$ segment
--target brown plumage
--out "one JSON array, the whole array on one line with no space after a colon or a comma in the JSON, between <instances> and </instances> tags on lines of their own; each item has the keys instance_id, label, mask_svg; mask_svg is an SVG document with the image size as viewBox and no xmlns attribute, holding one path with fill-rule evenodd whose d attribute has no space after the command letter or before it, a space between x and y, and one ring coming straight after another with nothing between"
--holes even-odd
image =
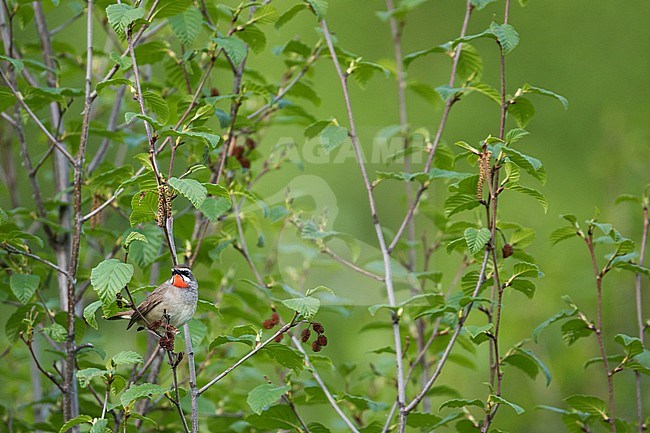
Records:
<instances>
[{"instance_id":1,"label":"brown plumage","mask_svg":"<svg viewBox=\"0 0 650 433\"><path fill-rule=\"evenodd\" d=\"M158 286L143 302L139 304L136 310L129 310L118 313L107 320L129 320L128 330L136 323L138 323L144 328L159 320L164 321L165 314L169 316L169 324L179 328L188 322L195 312L198 300L198 284L190 269L184 266L177 266L172 269L172 278Z\"/></svg>"}]
</instances>

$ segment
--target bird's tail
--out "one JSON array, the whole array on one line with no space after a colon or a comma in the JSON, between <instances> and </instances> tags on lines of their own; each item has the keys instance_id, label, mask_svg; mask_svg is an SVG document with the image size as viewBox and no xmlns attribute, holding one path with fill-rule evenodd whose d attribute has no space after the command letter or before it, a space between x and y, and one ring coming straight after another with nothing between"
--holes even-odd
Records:
<instances>
[{"instance_id":1,"label":"bird's tail","mask_svg":"<svg viewBox=\"0 0 650 433\"><path fill-rule=\"evenodd\" d=\"M107 318L109 320L131 320L134 314L134 310L127 310L118 313L112 316Z\"/></svg>"}]
</instances>

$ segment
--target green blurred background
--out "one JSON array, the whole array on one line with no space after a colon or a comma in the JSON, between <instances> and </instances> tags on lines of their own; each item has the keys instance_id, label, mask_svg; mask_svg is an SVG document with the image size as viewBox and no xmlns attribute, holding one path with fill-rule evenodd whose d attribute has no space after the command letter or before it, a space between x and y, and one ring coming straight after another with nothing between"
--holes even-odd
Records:
<instances>
[{"instance_id":1,"label":"green blurred background","mask_svg":"<svg viewBox=\"0 0 650 433\"><path fill-rule=\"evenodd\" d=\"M520 144L523 151L544 161L549 181L542 189L550 204L547 214L530 198L510 194L501 202L501 218L537 229L536 241L529 249L546 275L538 284L537 296L531 301L518 293L506 294L502 337L503 348L530 336L533 328L565 306L560 297L567 293L592 316L595 310L594 283L586 248L576 239L551 248L547 238L552 230L564 224L557 215L574 212L582 220L592 217L595 206L601 210L601 221L613 222L620 232L638 241L641 229L641 209L631 204L613 205L619 193L639 193L647 183L650 149L650 3L646 0L531 0L525 9L513 1L510 22L519 32L521 43L507 58L507 83L510 92L526 82L564 95L571 104L567 112L556 100L532 96L538 113L527 128L532 134ZM584 338L569 348L562 343L557 325L545 333L533 349L550 368L553 380L547 388L542 377L533 382L519 371L506 367L503 395L528 410L518 417L506 407L500 410L495 426L509 432L549 433L563 429L558 415L533 408L541 404L561 406L563 398L575 393L605 395L605 381L599 365L583 369L583 362L598 354L594 340ZM339 365L347 361L359 364L351 374L352 381L360 380L370 371L369 362L380 372L392 372L393 354L367 354L371 350L390 345L393 336L387 331L360 331L369 321L389 321L385 312L371 318L366 307L384 300L381 287L323 260L319 260L306 285L328 285L348 307L342 319L340 308L327 308L320 314L332 343L324 352ZM358 236L365 244L362 262L377 260L376 241L358 168L349 154L342 162L306 163L303 170L292 166L267 176L257 191L264 197L273 197L288 183L312 196L317 210L328 209L334 229ZM341 46L369 60L382 63L393 58L389 27L375 15L386 6L379 0L331 0L327 19ZM459 0L431 0L408 16L404 36L405 54L438 45L458 36L466 2ZM396 83L376 73L365 91L352 83L352 102L364 151L371 156L375 135L384 127L398 123ZM449 144L462 140L473 143L498 132L499 112L495 104L481 95L470 95L455 106L442 139ZM614 351L613 335L620 332L634 335L635 329L632 276L615 274L605 286L605 325L609 347ZM310 44L319 38L315 18L305 13L279 31L269 30L267 52L252 57L247 66L279 79L284 66L269 49L296 34ZM323 103L311 111L319 118L337 117L342 125L347 125L340 86L329 58L318 61L313 81ZM440 383L457 387L465 398L484 398L487 394L487 345L480 346L477 371L449 363ZM448 81L450 60L437 53L412 63L408 77L436 87ZM394 230L404 214L403 186L385 181L377 190L382 222ZM434 106L412 93L408 94L409 124L435 131L441 114L441 105ZM633 378L628 371L617 376L617 415L632 419L634 413ZM493 40L481 39L473 43L484 59L484 81L498 87L498 53ZM301 155L305 150L302 127L275 127L267 131L260 145L262 153L281 140L296 140ZM494 19L502 21L503 0L473 14L468 33L479 33ZM432 269L445 272L445 282L449 282L457 270L458 257L441 252L434 257ZM232 263L241 279L249 277L245 263L235 253L224 256L224 262ZM285 252L281 272L289 278L288 266L299 266L305 257ZM440 205L447 193L442 186L430 190L428 201ZM103 333L92 336L101 343L122 350L126 343L112 341ZM84 23L78 23L63 37L76 43ZM418 216L418 229L432 231L429 220ZM395 390L387 380L383 396L389 402ZM252 254L262 259L268 250L252 246ZM384 164L369 164L370 171L390 169ZM285 10L293 2L278 0L277 9ZM650 409L650 393L646 392L646 414ZM295 236L288 234L282 241L295 242ZM409 295L401 284L400 299ZM646 312L650 310L650 295L646 295ZM440 403L434 399L434 413ZM331 383L341 386L332 375ZM216 86L223 79L214 77Z\"/></svg>"}]
</instances>

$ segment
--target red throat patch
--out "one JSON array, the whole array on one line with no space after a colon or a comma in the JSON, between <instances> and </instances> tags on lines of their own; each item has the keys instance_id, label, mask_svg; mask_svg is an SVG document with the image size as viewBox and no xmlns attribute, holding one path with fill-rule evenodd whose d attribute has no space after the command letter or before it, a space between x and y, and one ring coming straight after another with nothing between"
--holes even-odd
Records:
<instances>
[{"instance_id":1,"label":"red throat patch","mask_svg":"<svg viewBox=\"0 0 650 433\"><path fill-rule=\"evenodd\" d=\"M173 285L178 288L186 288L189 286L188 285L179 274L175 274L173 278Z\"/></svg>"}]
</instances>

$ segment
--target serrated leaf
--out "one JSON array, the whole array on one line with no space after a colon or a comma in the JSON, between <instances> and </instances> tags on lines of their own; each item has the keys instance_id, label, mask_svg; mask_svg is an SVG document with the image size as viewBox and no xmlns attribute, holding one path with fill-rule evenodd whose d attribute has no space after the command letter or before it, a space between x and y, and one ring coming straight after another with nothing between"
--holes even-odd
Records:
<instances>
[{"instance_id":1,"label":"serrated leaf","mask_svg":"<svg viewBox=\"0 0 650 433\"><path fill-rule=\"evenodd\" d=\"M270 5L265 5L256 9L249 23L263 24L267 24L276 22L279 18L279 14L276 8Z\"/></svg>"},{"instance_id":2,"label":"serrated leaf","mask_svg":"<svg viewBox=\"0 0 650 433\"><path fill-rule=\"evenodd\" d=\"M607 417L606 402L597 397L588 395L582 395L580 394L571 396L565 399L565 402L571 407L579 411L595 415L599 415L606 419Z\"/></svg>"},{"instance_id":3,"label":"serrated leaf","mask_svg":"<svg viewBox=\"0 0 650 433\"><path fill-rule=\"evenodd\" d=\"M501 397L496 395L490 395L488 401L494 403L503 404L508 406L512 408L519 415L525 412L524 408Z\"/></svg>"},{"instance_id":4,"label":"serrated leaf","mask_svg":"<svg viewBox=\"0 0 650 433\"><path fill-rule=\"evenodd\" d=\"M104 307L108 307L114 303L116 299L116 294L120 292L131 280L133 276L134 270L131 264L124 263L116 259L109 259L101 262L91 271L91 283L94 289L97 293Z\"/></svg>"},{"instance_id":5,"label":"serrated leaf","mask_svg":"<svg viewBox=\"0 0 650 433\"><path fill-rule=\"evenodd\" d=\"M507 143L511 144L516 142L520 140L524 137L530 134L529 132L524 129L520 128L514 128L506 133L505 140Z\"/></svg>"},{"instance_id":6,"label":"serrated leaf","mask_svg":"<svg viewBox=\"0 0 650 433\"><path fill-rule=\"evenodd\" d=\"M407 68L414 60L432 53L447 53L450 47L446 44L444 45L440 45L432 47L428 49L416 51L405 56L403 60L404 66Z\"/></svg>"},{"instance_id":7,"label":"serrated leaf","mask_svg":"<svg viewBox=\"0 0 650 433\"><path fill-rule=\"evenodd\" d=\"M93 419L91 416L87 415L80 415L76 417L69 420L63 425L59 431L59 433L64 433L71 429L71 428L81 424L87 423L91 423Z\"/></svg>"},{"instance_id":8,"label":"serrated leaf","mask_svg":"<svg viewBox=\"0 0 650 433\"><path fill-rule=\"evenodd\" d=\"M104 374L108 373L108 371L95 368L86 368L76 372L77 379L78 379L81 387L84 388L88 386L94 378L103 376Z\"/></svg>"},{"instance_id":9,"label":"serrated leaf","mask_svg":"<svg viewBox=\"0 0 650 433\"><path fill-rule=\"evenodd\" d=\"M247 398L247 402L249 406L255 413L259 415L267 408L279 399L291 389L289 385L278 387L272 384L267 383L259 386L250 391Z\"/></svg>"},{"instance_id":10,"label":"serrated leaf","mask_svg":"<svg viewBox=\"0 0 650 433\"><path fill-rule=\"evenodd\" d=\"M491 99L493 101L500 105L501 103L501 96L499 92L493 87L486 83L480 82L473 82L466 86L466 89L479 92Z\"/></svg>"},{"instance_id":11,"label":"serrated leaf","mask_svg":"<svg viewBox=\"0 0 650 433\"><path fill-rule=\"evenodd\" d=\"M116 33L123 34L128 26L136 20L144 17L144 9L140 8L135 8L125 3L115 4L109 5L106 9L107 20Z\"/></svg>"},{"instance_id":12,"label":"serrated leaf","mask_svg":"<svg viewBox=\"0 0 650 433\"><path fill-rule=\"evenodd\" d=\"M631 337L624 334L617 334L615 337L615 341L624 347L627 357L633 357L643 352L644 351L643 342L639 338L635 337Z\"/></svg>"},{"instance_id":13,"label":"serrated leaf","mask_svg":"<svg viewBox=\"0 0 650 433\"><path fill-rule=\"evenodd\" d=\"M234 37L231 36L227 37L212 38L214 42L216 42L225 52L229 58L236 66L240 66L247 54L246 44L240 40Z\"/></svg>"},{"instance_id":14,"label":"serrated leaf","mask_svg":"<svg viewBox=\"0 0 650 433\"><path fill-rule=\"evenodd\" d=\"M306 293L306 296L310 296L317 293L323 292L328 293L334 296L334 292L329 288L323 285L308 289Z\"/></svg>"},{"instance_id":15,"label":"serrated leaf","mask_svg":"<svg viewBox=\"0 0 650 433\"><path fill-rule=\"evenodd\" d=\"M146 91L142 93L142 94L146 107L157 116L158 121L163 124L166 123L169 118L170 112L167 102L158 94L152 91Z\"/></svg>"},{"instance_id":16,"label":"serrated leaf","mask_svg":"<svg viewBox=\"0 0 650 433\"><path fill-rule=\"evenodd\" d=\"M575 315L578 309L574 308L569 310L563 310L557 313L539 325L534 329L532 334L533 338L536 343L538 342L539 336L543 330L547 328L550 325L556 322Z\"/></svg>"},{"instance_id":17,"label":"serrated leaf","mask_svg":"<svg viewBox=\"0 0 650 433\"><path fill-rule=\"evenodd\" d=\"M508 113L514 117L518 126L521 128L525 128L534 116L536 111L534 106L530 100L526 98L522 97L517 97L508 105L507 109Z\"/></svg>"},{"instance_id":18,"label":"serrated leaf","mask_svg":"<svg viewBox=\"0 0 650 433\"><path fill-rule=\"evenodd\" d=\"M307 5L303 3L304 4L297 4L293 6L283 13L275 23L275 29L279 29L282 27L297 15L301 11L307 8Z\"/></svg>"},{"instance_id":19,"label":"serrated leaf","mask_svg":"<svg viewBox=\"0 0 650 433\"><path fill-rule=\"evenodd\" d=\"M319 20L323 20L328 10L328 2L325 0L304 0L310 7Z\"/></svg>"},{"instance_id":20,"label":"serrated leaf","mask_svg":"<svg viewBox=\"0 0 650 433\"><path fill-rule=\"evenodd\" d=\"M485 246L490 241L491 237L491 233L489 229L483 227L478 230L474 228L467 228L464 233L464 238L468 247L470 253L475 254L482 250Z\"/></svg>"},{"instance_id":21,"label":"serrated leaf","mask_svg":"<svg viewBox=\"0 0 650 433\"><path fill-rule=\"evenodd\" d=\"M508 24L504 24L500 25L493 22L490 26L490 30L496 37L501 47L503 54L505 55L511 52L519 43L519 36L517 32L514 27Z\"/></svg>"},{"instance_id":22,"label":"serrated leaf","mask_svg":"<svg viewBox=\"0 0 650 433\"><path fill-rule=\"evenodd\" d=\"M578 340L578 339L590 336L592 334L593 330L588 327L582 319L573 319L564 323L561 328L562 336L565 343L570 346Z\"/></svg>"},{"instance_id":23,"label":"serrated leaf","mask_svg":"<svg viewBox=\"0 0 650 433\"><path fill-rule=\"evenodd\" d=\"M37 290L40 283L40 278L38 275L26 274L12 274L10 277L10 287L15 296L19 299L22 304L26 304L31 298Z\"/></svg>"},{"instance_id":24,"label":"serrated leaf","mask_svg":"<svg viewBox=\"0 0 650 433\"><path fill-rule=\"evenodd\" d=\"M320 141L323 148L326 154L330 153L346 141L348 137L348 129L337 125L330 124L323 129L320 134Z\"/></svg>"},{"instance_id":25,"label":"serrated leaf","mask_svg":"<svg viewBox=\"0 0 650 433\"><path fill-rule=\"evenodd\" d=\"M53 323L53 324L42 329L43 334L44 333L53 340L60 343L65 342L67 338L67 333L66 328L62 325L58 323Z\"/></svg>"},{"instance_id":26,"label":"serrated leaf","mask_svg":"<svg viewBox=\"0 0 650 433\"><path fill-rule=\"evenodd\" d=\"M111 361L116 365L133 364L142 363L143 359L141 355L135 352L131 351L123 351L118 353L111 358Z\"/></svg>"},{"instance_id":27,"label":"serrated leaf","mask_svg":"<svg viewBox=\"0 0 650 433\"><path fill-rule=\"evenodd\" d=\"M564 97L556 93L549 90L527 84L526 84L520 89L525 93L532 93L550 97L557 99L563 106L566 110L569 106L568 100Z\"/></svg>"},{"instance_id":28,"label":"serrated leaf","mask_svg":"<svg viewBox=\"0 0 650 433\"><path fill-rule=\"evenodd\" d=\"M545 184L547 179L547 174L540 160L524 154L512 148L504 147L501 150L508 156L509 160L521 168L527 171L531 175L537 179L543 184Z\"/></svg>"},{"instance_id":29,"label":"serrated leaf","mask_svg":"<svg viewBox=\"0 0 650 433\"><path fill-rule=\"evenodd\" d=\"M221 197L217 198L211 197L207 197L199 209L211 222L215 222L232 207L230 201Z\"/></svg>"},{"instance_id":30,"label":"serrated leaf","mask_svg":"<svg viewBox=\"0 0 650 433\"><path fill-rule=\"evenodd\" d=\"M200 208L207 196L207 189L198 181L194 179L186 179L188 178L181 179L174 177L168 179L168 184L191 202L196 209Z\"/></svg>"},{"instance_id":31,"label":"serrated leaf","mask_svg":"<svg viewBox=\"0 0 650 433\"><path fill-rule=\"evenodd\" d=\"M133 231L129 233L127 237L123 243L123 247L128 250L130 246L131 243L135 241L146 243L148 243L147 237L143 234L136 231Z\"/></svg>"},{"instance_id":32,"label":"serrated leaf","mask_svg":"<svg viewBox=\"0 0 650 433\"><path fill-rule=\"evenodd\" d=\"M460 408L468 406L475 406L480 408L484 408L485 404L479 399L452 399L445 402L440 406L439 410L446 408Z\"/></svg>"},{"instance_id":33,"label":"serrated leaf","mask_svg":"<svg viewBox=\"0 0 650 433\"><path fill-rule=\"evenodd\" d=\"M119 86L126 85L133 89L135 88L135 83L128 79L123 77L114 78L110 79L97 83L95 90L99 93L107 87L112 86Z\"/></svg>"},{"instance_id":34,"label":"serrated leaf","mask_svg":"<svg viewBox=\"0 0 650 433\"><path fill-rule=\"evenodd\" d=\"M435 88L436 91L440 96L443 101L447 101L457 96L463 92L464 88L458 88L452 87L446 84Z\"/></svg>"},{"instance_id":35,"label":"serrated leaf","mask_svg":"<svg viewBox=\"0 0 650 433\"><path fill-rule=\"evenodd\" d=\"M283 344L273 343L269 343L262 351L268 355L277 362L284 367L293 370L295 374L299 374L304 367L304 358L299 352Z\"/></svg>"},{"instance_id":36,"label":"serrated leaf","mask_svg":"<svg viewBox=\"0 0 650 433\"><path fill-rule=\"evenodd\" d=\"M314 318L318 311L320 307L320 300L316 298L308 296L307 297L287 299L281 302L288 308L298 313L303 316L306 320L310 320Z\"/></svg>"},{"instance_id":37,"label":"serrated leaf","mask_svg":"<svg viewBox=\"0 0 650 433\"><path fill-rule=\"evenodd\" d=\"M578 230L574 227L562 227L557 229L552 232L549 239L552 245L555 245L560 242L567 239L578 236Z\"/></svg>"},{"instance_id":38,"label":"serrated leaf","mask_svg":"<svg viewBox=\"0 0 650 433\"><path fill-rule=\"evenodd\" d=\"M107 430L108 422L108 420L104 418L100 419L94 419L90 430L89 433L105 433L105 430Z\"/></svg>"},{"instance_id":39,"label":"serrated leaf","mask_svg":"<svg viewBox=\"0 0 650 433\"><path fill-rule=\"evenodd\" d=\"M548 209L548 203L545 196L542 193L535 189L527 187L517 184L506 184L505 188L509 190L519 192L529 196L535 199L542 207L546 213Z\"/></svg>"},{"instance_id":40,"label":"serrated leaf","mask_svg":"<svg viewBox=\"0 0 650 433\"><path fill-rule=\"evenodd\" d=\"M83 315L84 318L89 325L96 330L98 330L98 324L96 318L96 311L101 307L102 303L101 301L95 301L90 304L84 308Z\"/></svg>"},{"instance_id":41,"label":"serrated leaf","mask_svg":"<svg viewBox=\"0 0 650 433\"><path fill-rule=\"evenodd\" d=\"M177 15L181 13L192 5L192 0L160 0L155 10L154 15L155 18L166 18L172 16Z\"/></svg>"},{"instance_id":42,"label":"serrated leaf","mask_svg":"<svg viewBox=\"0 0 650 433\"><path fill-rule=\"evenodd\" d=\"M133 402L143 398L154 398L164 394L168 389L159 385L148 383L140 385L133 385L125 391L120 397L120 403L125 408L130 407Z\"/></svg>"},{"instance_id":43,"label":"serrated leaf","mask_svg":"<svg viewBox=\"0 0 650 433\"><path fill-rule=\"evenodd\" d=\"M167 20L173 32L184 45L189 45L194 41L201 31L201 26L203 21L203 17L199 9L194 7L191 7L176 15L170 16Z\"/></svg>"},{"instance_id":44,"label":"serrated leaf","mask_svg":"<svg viewBox=\"0 0 650 433\"><path fill-rule=\"evenodd\" d=\"M138 224L156 220L156 216L158 211L158 192L153 190L149 190L147 191L142 191L139 193L134 195L131 201L132 212L129 217L130 225L134 226Z\"/></svg>"},{"instance_id":45,"label":"serrated leaf","mask_svg":"<svg viewBox=\"0 0 650 433\"><path fill-rule=\"evenodd\" d=\"M14 68L17 73L21 73L24 67L24 64L22 60L9 57L4 55L0 55L0 60L4 60L10 63Z\"/></svg>"}]
</instances>

